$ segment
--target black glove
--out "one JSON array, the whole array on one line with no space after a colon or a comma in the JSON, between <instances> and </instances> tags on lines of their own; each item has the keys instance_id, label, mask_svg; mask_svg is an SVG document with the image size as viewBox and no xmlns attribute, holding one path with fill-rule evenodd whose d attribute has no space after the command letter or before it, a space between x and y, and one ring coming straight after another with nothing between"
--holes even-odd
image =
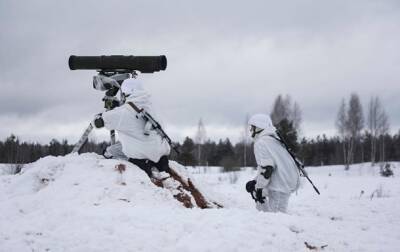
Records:
<instances>
[{"instance_id":1,"label":"black glove","mask_svg":"<svg viewBox=\"0 0 400 252\"><path fill-rule=\"evenodd\" d=\"M264 199L267 197L263 197L262 193L262 189L260 188L256 189L255 187L256 183L256 180L251 180L246 183L246 191L250 193L252 197L256 202L265 203Z\"/></svg>"},{"instance_id":2,"label":"black glove","mask_svg":"<svg viewBox=\"0 0 400 252\"><path fill-rule=\"evenodd\" d=\"M262 189L260 188L256 190L256 195L255 199L256 203L257 201L261 203L261 204L265 203L264 199L266 198L262 196Z\"/></svg>"},{"instance_id":3,"label":"black glove","mask_svg":"<svg viewBox=\"0 0 400 252\"><path fill-rule=\"evenodd\" d=\"M252 181L248 181L246 184L246 191L249 193L251 193L255 191L256 180L250 180Z\"/></svg>"},{"instance_id":4,"label":"black glove","mask_svg":"<svg viewBox=\"0 0 400 252\"><path fill-rule=\"evenodd\" d=\"M101 114L97 114L94 119L93 122L93 126L97 128L101 128L104 127L104 122L102 118L102 114L100 113Z\"/></svg>"}]
</instances>

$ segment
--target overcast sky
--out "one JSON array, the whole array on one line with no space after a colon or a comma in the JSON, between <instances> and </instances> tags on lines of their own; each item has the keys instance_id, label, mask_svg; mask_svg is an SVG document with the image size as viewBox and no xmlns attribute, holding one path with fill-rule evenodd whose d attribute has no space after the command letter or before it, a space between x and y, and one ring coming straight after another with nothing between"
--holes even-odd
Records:
<instances>
[{"instance_id":1,"label":"overcast sky","mask_svg":"<svg viewBox=\"0 0 400 252\"><path fill-rule=\"evenodd\" d=\"M108 55L115 54L138 55L166 55L168 59L167 71L139 76L152 96L155 109L164 126L173 139L182 140L184 136L194 136L197 123L202 117L209 138L215 139L229 137L236 142L240 137L246 115L260 112L269 113L274 99L279 94L289 94L300 106L303 112L302 135L309 137L325 133L329 135L335 134L334 121L341 99L349 97L352 91L359 94L365 110L371 95L379 95L389 116L392 132L397 132L400 127L400 1L234 1L230 0L174 1L36 1L0 0L0 139L14 133L23 140L46 142L53 138L76 141L95 114L102 111L102 92L92 89L92 77L96 71L69 71L67 58L71 55ZM94 138L101 138L106 132L95 133Z\"/></svg>"}]
</instances>

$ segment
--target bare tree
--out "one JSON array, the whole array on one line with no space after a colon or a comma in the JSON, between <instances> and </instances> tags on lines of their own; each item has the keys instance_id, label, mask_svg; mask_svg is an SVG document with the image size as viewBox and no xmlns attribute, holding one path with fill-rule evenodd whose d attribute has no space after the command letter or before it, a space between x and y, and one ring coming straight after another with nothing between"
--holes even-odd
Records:
<instances>
[{"instance_id":1,"label":"bare tree","mask_svg":"<svg viewBox=\"0 0 400 252\"><path fill-rule=\"evenodd\" d=\"M379 152L380 160L381 162L385 161L385 147L384 136L388 133L389 129L389 121L386 113L382 105L378 96L374 96L376 97L371 97L368 108L368 129L371 135L371 160L372 164L375 164L377 160L376 159L378 140L380 140Z\"/></svg>"},{"instance_id":2,"label":"bare tree","mask_svg":"<svg viewBox=\"0 0 400 252\"><path fill-rule=\"evenodd\" d=\"M357 94L353 93L350 98L347 116L347 120L346 127L349 134L350 139L349 140L347 160L346 165L346 169L349 169L350 164L354 162L355 145L359 139L360 133L363 128L364 124L364 120L362 108L359 98Z\"/></svg>"},{"instance_id":3,"label":"bare tree","mask_svg":"<svg viewBox=\"0 0 400 252\"><path fill-rule=\"evenodd\" d=\"M289 119L290 111L290 107L287 106L290 105L290 98L287 94L286 98L283 98L282 95L278 95L275 100L273 106L271 113L270 112L271 119L274 125L276 125L280 123L283 119Z\"/></svg>"},{"instance_id":4,"label":"bare tree","mask_svg":"<svg viewBox=\"0 0 400 252\"><path fill-rule=\"evenodd\" d=\"M294 129L295 128L299 133L300 129L300 125L302 121L302 112L300 108L300 107L297 102L294 102L290 115L290 121L292 121Z\"/></svg>"},{"instance_id":5,"label":"bare tree","mask_svg":"<svg viewBox=\"0 0 400 252\"><path fill-rule=\"evenodd\" d=\"M381 117L382 109L380 101L378 97L377 96L375 97L371 97L370 101L368 105L368 113L367 124L369 132L371 136L371 163L375 165L376 159L376 147L378 134L378 130L379 118Z\"/></svg>"},{"instance_id":6,"label":"bare tree","mask_svg":"<svg viewBox=\"0 0 400 252\"><path fill-rule=\"evenodd\" d=\"M382 109L381 113L378 119L378 123L377 127L378 135L379 135L381 140L380 147L380 161L383 162L385 161L385 136L389 131L389 120L387 115L385 111Z\"/></svg>"},{"instance_id":7,"label":"bare tree","mask_svg":"<svg viewBox=\"0 0 400 252\"><path fill-rule=\"evenodd\" d=\"M201 165L201 149L202 143L203 145L206 140L206 131L203 123L201 117L198 123L198 126L195 138L195 142L197 145L197 151L198 157L197 155L198 165Z\"/></svg>"},{"instance_id":8,"label":"bare tree","mask_svg":"<svg viewBox=\"0 0 400 252\"><path fill-rule=\"evenodd\" d=\"M342 99L341 104L338 111L335 123L335 125L338 131L339 135L339 136L342 140L343 146L342 144L343 152L343 163L347 163L347 157L346 144L348 136L347 128L346 127L347 121L346 108L346 104L345 99Z\"/></svg>"},{"instance_id":9,"label":"bare tree","mask_svg":"<svg viewBox=\"0 0 400 252\"><path fill-rule=\"evenodd\" d=\"M300 126L302 119L302 113L299 104L296 102L294 102L292 107L292 98L288 95L286 95L283 99L282 95L278 95L275 100L273 106L271 113L270 112L271 119L274 125L278 125L282 120L287 119L293 126L296 131L300 131Z\"/></svg>"}]
</instances>

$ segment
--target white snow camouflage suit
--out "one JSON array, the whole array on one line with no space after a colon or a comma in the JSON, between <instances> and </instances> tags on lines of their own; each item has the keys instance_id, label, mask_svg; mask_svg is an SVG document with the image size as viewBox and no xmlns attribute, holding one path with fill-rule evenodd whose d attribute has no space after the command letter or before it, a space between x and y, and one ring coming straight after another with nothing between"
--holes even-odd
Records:
<instances>
[{"instance_id":1,"label":"white snow camouflage suit","mask_svg":"<svg viewBox=\"0 0 400 252\"><path fill-rule=\"evenodd\" d=\"M148 121L147 124L127 102L132 102L140 109L144 109L153 116L151 107L150 96L142 87L141 83L134 79L129 79L124 82L121 88L122 91L128 87L133 90L124 104L112 110L102 113L102 117L105 127L110 130L116 130L118 134L119 142L107 148L107 150L113 157L122 158L125 156L129 158L140 159L147 159L157 163L161 157L170 153L170 146L157 132L151 129L151 125Z\"/></svg>"},{"instance_id":2,"label":"white snow camouflage suit","mask_svg":"<svg viewBox=\"0 0 400 252\"><path fill-rule=\"evenodd\" d=\"M300 182L300 177L298 169L293 159L285 148L276 138L276 128L272 125L270 117L265 114L265 120L267 120L263 131L257 134L254 138L254 152L257 164L257 172L255 189L262 189L263 195L266 198L264 203L257 202L256 207L259 211L278 212L286 212L290 195L292 193L298 189ZM269 179L267 179L261 174L266 166L273 166L273 171Z\"/></svg>"}]
</instances>

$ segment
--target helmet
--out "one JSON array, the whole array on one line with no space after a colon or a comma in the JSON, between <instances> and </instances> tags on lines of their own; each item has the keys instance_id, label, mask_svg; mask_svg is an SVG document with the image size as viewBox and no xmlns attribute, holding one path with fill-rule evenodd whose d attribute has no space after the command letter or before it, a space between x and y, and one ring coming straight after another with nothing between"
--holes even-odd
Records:
<instances>
[{"instance_id":1,"label":"helmet","mask_svg":"<svg viewBox=\"0 0 400 252\"><path fill-rule=\"evenodd\" d=\"M257 127L257 128L262 130L258 132L264 131L268 133L268 134L272 134L276 132L276 130L272 123L270 116L265 114L255 114L249 119L248 124L248 125Z\"/></svg>"},{"instance_id":2,"label":"helmet","mask_svg":"<svg viewBox=\"0 0 400 252\"><path fill-rule=\"evenodd\" d=\"M142 84L139 80L132 78L131 78L124 81L121 87L121 92L125 95L127 96L132 94L138 91L144 91Z\"/></svg>"}]
</instances>

